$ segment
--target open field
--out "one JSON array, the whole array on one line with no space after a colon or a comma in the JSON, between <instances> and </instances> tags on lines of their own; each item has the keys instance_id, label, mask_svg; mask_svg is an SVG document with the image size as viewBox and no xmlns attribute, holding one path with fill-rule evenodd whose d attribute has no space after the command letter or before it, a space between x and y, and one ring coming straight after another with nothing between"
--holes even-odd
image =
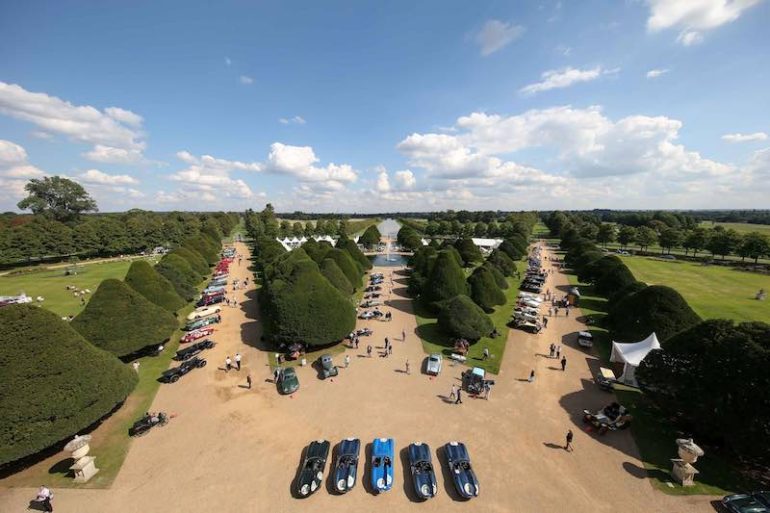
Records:
<instances>
[{"instance_id":1,"label":"open field","mask_svg":"<svg viewBox=\"0 0 770 513\"><path fill-rule=\"evenodd\" d=\"M757 321L770 322L770 301L757 301L754 297L760 288L770 291L770 276L766 275L735 270L725 266L707 266L691 262L669 261L646 257L621 257L637 279L649 284L667 285L679 291L694 310L703 318L727 318L739 321Z\"/></svg>"},{"instance_id":2,"label":"open field","mask_svg":"<svg viewBox=\"0 0 770 513\"><path fill-rule=\"evenodd\" d=\"M712 228L716 226L721 226L727 229L732 229L742 234L752 232L758 232L770 235L770 225L755 224L747 223L723 223L721 222L713 223L709 221L702 221L699 225L705 228Z\"/></svg>"},{"instance_id":3,"label":"open field","mask_svg":"<svg viewBox=\"0 0 770 513\"><path fill-rule=\"evenodd\" d=\"M78 265L78 275L65 276L65 267L50 270L11 275L0 276L0 295L16 295L22 292L33 298L40 296L44 298L43 306L61 316L71 315L76 316L83 308L79 298L74 297L71 291L66 290L66 286L73 285L81 289L90 289L93 294L103 280L112 278L123 279L129 268L131 261L127 260L115 260L106 262ZM84 296L87 302L91 295Z\"/></svg>"}]
</instances>

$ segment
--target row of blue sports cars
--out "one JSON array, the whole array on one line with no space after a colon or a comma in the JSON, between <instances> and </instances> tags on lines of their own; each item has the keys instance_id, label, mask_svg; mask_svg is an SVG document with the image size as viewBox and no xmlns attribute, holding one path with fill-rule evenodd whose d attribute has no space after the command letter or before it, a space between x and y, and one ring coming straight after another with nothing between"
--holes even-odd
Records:
<instances>
[{"instance_id":1,"label":"row of blue sports cars","mask_svg":"<svg viewBox=\"0 0 770 513\"><path fill-rule=\"evenodd\" d=\"M461 497L468 499L479 495L479 486L466 446L462 443L453 441L444 445L444 452L449 472L452 476L455 488ZM330 442L325 440L312 441L306 450L296 483L296 492L301 497L310 496L321 487L326 463L329 456ZM437 482L430 449L426 443L416 442L409 445L407 451L415 493L421 499L426 500L435 496L438 491ZM377 438L372 441L370 480L372 490L378 493L391 490L394 480L395 443L393 438ZM358 463L361 444L358 438L346 438L339 443L334 467L330 471L334 473L334 489L337 493L344 494L353 488L357 481Z\"/></svg>"}]
</instances>

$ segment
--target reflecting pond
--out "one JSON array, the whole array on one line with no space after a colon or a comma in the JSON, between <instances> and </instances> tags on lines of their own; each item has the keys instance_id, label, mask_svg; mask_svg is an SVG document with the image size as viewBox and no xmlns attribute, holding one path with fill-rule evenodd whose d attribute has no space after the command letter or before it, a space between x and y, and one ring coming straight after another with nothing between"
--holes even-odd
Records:
<instances>
[{"instance_id":1,"label":"reflecting pond","mask_svg":"<svg viewBox=\"0 0 770 513\"><path fill-rule=\"evenodd\" d=\"M408 257L402 256L403 255L392 254L388 256L384 254L379 254L372 256L368 257L372 262L373 266L390 267L401 267L407 265L407 261Z\"/></svg>"}]
</instances>

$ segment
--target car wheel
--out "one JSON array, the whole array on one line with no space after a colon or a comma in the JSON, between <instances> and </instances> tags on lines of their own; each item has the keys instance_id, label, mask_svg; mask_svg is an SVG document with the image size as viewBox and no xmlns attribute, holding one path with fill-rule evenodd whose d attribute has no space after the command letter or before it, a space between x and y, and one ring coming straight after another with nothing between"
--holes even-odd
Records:
<instances>
[{"instance_id":1,"label":"car wheel","mask_svg":"<svg viewBox=\"0 0 770 513\"><path fill-rule=\"evenodd\" d=\"M203 360L198 363L198 367L200 367L201 368L206 366L207 365L207 361L205 360Z\"/></svg>"},{"instance_id":2,"label":"car wheel","mask_svg":"<svg viewBox=\"0 0 770 513\"><path fill-rule=\"evenodd\" d=\"M169 381L172 383L176 383L179 379L179 375L173 375L170 379Z\"/></svg>"}]
</instances>

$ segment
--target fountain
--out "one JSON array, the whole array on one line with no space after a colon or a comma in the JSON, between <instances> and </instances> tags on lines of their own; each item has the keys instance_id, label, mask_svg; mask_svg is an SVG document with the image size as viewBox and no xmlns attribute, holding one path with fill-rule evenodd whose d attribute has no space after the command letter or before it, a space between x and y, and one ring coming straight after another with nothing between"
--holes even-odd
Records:
<instances>
[{"instance_id":1,"label":"fountain","mask_svg":"<svg viewBox=\"0 0 770 513\"><path fill-rule=\"evenodd\" d=\"M696 462L700 456L704 456L704 451L691 439L677 439L678 451L679 458L671 459L673 466L672 473L675 479L683 486L694 486L694 476L700 472L691 464Z\"/></svg>"},{"instance_id":2,"label":"fountain","mask_svg":"<svg viewBox=\"0 0 770 513\"><path fill-rule=\"evenodd\" d=\"M90 449L89 443L91 439L91 435L75 435L74 439L69 442L64 448L65 451L71 452L71 456L76 462L68 468L74 472L74 481L80 483L84 483L91 479L99 470L95 465L95 457L87 455Z\"/></svg>"}]
</instances>

